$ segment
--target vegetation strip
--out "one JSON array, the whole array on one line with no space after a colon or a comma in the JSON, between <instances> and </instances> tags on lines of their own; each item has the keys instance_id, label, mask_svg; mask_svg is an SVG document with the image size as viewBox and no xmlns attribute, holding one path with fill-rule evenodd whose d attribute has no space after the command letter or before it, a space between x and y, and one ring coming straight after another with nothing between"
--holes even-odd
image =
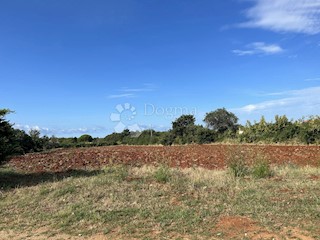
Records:
<instances>
[{"instance_id":1,"label":"vegetation strip","mask_svg":"<svg viewBox=\"0 0 320 240\"><path fill-rule=\"evenodd\" d=\"M15 172L6 168L0 170L1 179L6 178L7 182L2 182L2 195L0 195L0 239L17 239L25 233L29 233L29 239L36 239L37 229L43 229L38 235L48 239L67 239L80 239L98 236L102 239L247 239L282 239L286 237L296 238L303 235L309 239L319 239L320 211L320 172L319 168L304 167L302 168L291 165L272 168L273 175L265 178L257 178L252 175L236 178L227 170L208 170L200 168L174 169L165 166L153 167L149 166L137 167L114 165L98 171L88 171L68 173L64 176L54 174L45 178L36 174L22 175L16 185L9 185L16 180Z\"/></svg>"}]
</instances>

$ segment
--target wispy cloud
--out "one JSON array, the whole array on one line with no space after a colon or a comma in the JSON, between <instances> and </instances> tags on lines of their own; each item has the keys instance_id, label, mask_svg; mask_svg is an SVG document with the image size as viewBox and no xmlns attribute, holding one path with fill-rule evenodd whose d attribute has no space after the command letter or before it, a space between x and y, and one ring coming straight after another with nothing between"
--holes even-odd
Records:
<instances>
[{"instance_id":1,"label":"wispy cloud","mask_svg":"<svg viewBox=\"0 0 320 240\"><path fill-rule=\"evenodd\" d=\"M126 88L121 91L126 92L145 92L152 91L152 89L146 89L142 88L138 89L137 87L137 89L131 88Z\"/></svg>"},{"instance_id":2,"label":"wispy cloud","mask_svg":"<svg viewBox=\"0 0 320 240\"><path fill-rule=\"evenodd\" d=\"M254 2L254 6L249 9L245 12L246 16L249 20L249 21L239 24L240 27L259 28L267 29L278 32L292 32L310 34L316 34L320 33L320 0L250 0Z\"/></svg>"},{"instance_id":3,"label":"wispy cloud","mask_svg":"<svg viewBox=\"0 0 320 240\"><path fill-rule=\"evenodd\" d=\"M23 130L28 133L32 130L38 130L43 135L51 136L52 135L60 135L58 136L65 135L72 136L79 135L87 133L87 134L98 133L102 131L105 132L107 129L104 127L98 126L94 127L90 127L70 128L53 128L43 127L36 125L32 125L34 126L20 124L16 124L15 123L14 128L18 129Z\"/></svg>"},{"instance_id":4,"label":"wispy cloud","mask_svg":"<svg viewBox=\"0 0 320 240\"><path fill-rule=\"evenodd\" d=\"M232 51L235 54L239 56L254 55L259 54L266 55L270 55L282 53L284 50L282 47L276 44L267 44L263 42L256 42L246 45L246 49L242 50L237 49Z\"/></svg>"},{"instance_id":5,"label":"wispy cloud","mask_svg":"<svg viewBox=\"0 0 320 240\"><path fill-rule=\"evenodd\" d=\"M120 91L127 92L150 92L155 90L155 88L153 84L144 84L143 87L139 88L124 88Z\"/></svg>"},{"instance_id":6,"label":"wispy cloud","mask_svg":"<svg viewBox=\"0 0 320 240\"><path fill-rule=\"evenodd\" d=\"M13 126L14 128L26 131L27 133L31 131L31 130L35 130L39 131L45 135L46 134L51 132L51 130L49 128L45 127L41 127L37 125L32 126L28 125L14 124Z\"/></svg>"},{"instance_id":7,"label":"wispy cloud","mask_svg":"<svg viewBox=\"0 0 320 240\"><path fill-rule=\"evenodd\" d=\"M142 87L138 88L128 88L126 87L119 90L117 91L120 93L116 94L112 94L108 96L109 99L122 98L130 98L137 97L138 95L138 93L147 92L151 92L155 89L153 84L144 84Z\"/></svg>"},{"instance_id":8,"label":"wispy cloud","mask_svg":"<svg viewBox=\"0 0 320 240\"><path fill-rule=\"evenodd\" d=\"M313 81L320 81L320 78L307 78L309 79L306 79L304 80L308 82Z\"/></svg>"},{"instance_id":9,"label":"wispy cloud","mask_svg":"<svg viewBox=\"0 0 320 240\"><path fill-rule=\"evenodd\" d=\"M277 96L281 98L277 99L273 99L268 101L265 101L258 103L249 104L239 108L233 109L236 113L245 113L249 114L254 113L262 113L266 111L270 111L275 113L280 112L293 111L299 114L305 113L309 111L310 114L315 113L320 113L320 87L313 87L311 88L307 88L298 90L294 90L272 93L266 94L266 96Z\"/></svg>"},{"instance_id":10,"label":"wispy cloud","mask_svg":"<svg viewBox=\"0 0 320 240\"><path fill-rule=\"evenodd\" d=\"M317 95L320 90L320 87L310 87L312 88L308 88L297 90L291 90L285 91L275 92L260 94L260 96L284 96L282 97L289 96L299 96L303 95L304 96L310 94L313 96L315 96L316 93Z\"/></svg>"},{"instance_id":11,"label":"wispy cloud","mask_svg":"<svg viewBox=\"0 0 320 240\"><path fill-rule=\"evenodd\" d=\"M282 107L286 106L291 105L298 102L296 101L299 99L289 98L284 98L282 99L269 101L265 101L260 103L246 105L246 106L236 109L235 110L239 112L241 112L250 113L268 109L270 109L278 107Z\"/></svg>"},{"instance_id":12,"label":"wispy cloud","mask_svg":"<svg viewBox=\"0 0 320 240\"><path fill-rule=\"evenodd\" d=\"M122 94L117 94L109 95L108 97L109 99L122 98L131 98L135 97L135 94L131 93L126 93Z\"/></svg>"}]
</instances>

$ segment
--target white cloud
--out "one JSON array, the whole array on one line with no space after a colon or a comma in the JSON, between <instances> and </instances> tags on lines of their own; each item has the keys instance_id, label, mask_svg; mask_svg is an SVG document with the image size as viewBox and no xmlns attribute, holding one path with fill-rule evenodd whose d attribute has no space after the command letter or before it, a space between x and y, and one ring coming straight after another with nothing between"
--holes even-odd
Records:
<instances>
[{"instance_id":1,"label":"white cloud","mask_svg":"<svg viewBox=\"0 0 320 240\"><path fill-rule=\"evenodd\" d=\"M254 55L255 53L254 51L250 50L243 50L235 49L237 50L233 50L232 52L237 55L239 56Z\"/></svg>"},{"instance_id":2,"label":"white cloud","mask_svg":"<svg viewBox=\"0 0 320 240\"><path fill-rule=\"evenodd\" d=\"M290 32L310 34L315 34L320 33L320 0L251 0L256 4L252 7L246 11L246 15L249 21L238 25L241 27L260 28L271 30L278 32Z\"/></svg>"},{"instance_id":3,"label":"white cloud","mask_svg":"<svg viewBox=\"0 0 320 240\"><path fill-rule=\"evenodd\" d=\"M308 88L297 90L293 90L278 92L269 93L265 94L261 94L264 96L306 96L310 95L311 97L316 96L318 95L320 91L320 87L310 87L312 88Z\"/></svg>"},{"instance_id":4,"label":"white cloud","mask_svg":"<svg viewBox=\"0 0 320 240\"><path fill-rule=\"evenodd\" d=\"M14 124L14 128L23 130L27 132L27 133L31 131L32 130L36 130L41 132L42 130L42 132L51 131L48 128L44 127L36 126L38 125L32 126L28 125Z\"/></svg>"},{"instance_id":5,"label":"white cloud","mask_svg":"<svg viewBox=\"0 0 320 240\"><path fill-rule=\"evenodd\" d=\"M292 105L301 101L301 99L293 98L284 98L282 99L276 100L266 101L259 103L246 105L246 106L236 109L239 112L243 112L250 113L258 111L271 109L279 107L283 107L285 106Z\"/></svg>"},{"instance_id":6,"label":"white cloud","mask_svg":"<svg viewBox=\"0 0 320 240\"><path fill-rule=\"evenodd\" d=\"M146 86L142 88L125 88L120 91L127 92L149 92L154 91L154 88L148 85L149 86Z\"/></svg>"},{"instance_id":7,"label":"white cloud","mask_svg":"<svg viewBox=\"0 0 320 240\"><path fill-rule=\"evenodd\" d=\"M258 103L249 104L239 108L233 109L236 113L243 114L261 114L269 113L274 115L279 114L288 114L294 116L302 117L304 115L315 115L319 114L320 110L320 87L314 87L297 90L293 90L273 93L265 94L267 96L279 97L281 98L265 101Z\"/></svg>"},{"instance_id":8,"label":"white cloud","mask_svg":"<svg viewBox=\"0 0 320 240\"><path fill-rule=\"evenodd\" d=\"M143 87L139 88L123 88L119 90L118 89L119 94L113 94L108 96L109 99L122 98L128 98L137 97L137 93L145 92L149 92L154 91L154 85L152 84L146 83L148 84L144 84Z\"/></svg>"},{"instance_id":9,"label":"white cloud","mask_svg":"<svg viewBox=\"0 0 320 240\"><path fill-rule=\"evenodd\" d=\"M119 94L109 95L108 97L109 99L122 98L131 98L136 96L132 93L125 93L123 94Z\"/></svg>"},{"instance_id":10,"label":"white cloud","mask_svg":"<svg viewBox=\"0 0 320 240\"><path fill-rule=\"evenodd\" d=\"M41 135L48 135L46 136L57 135L59 136L64 135L70 136L81 135L87 133L87 134L94 133L105 132L107 129L104 127L99 126L95 127L90 127L70 128L66 129L60 128L53 128L41 127L37 125L33 126L28 125L16 124L15 123L14 128L22 130L29 134L30 130L36 130L40 131Z\"/></svg>"},{"instance_id":11,"label":"white cloud","mask_svg":"<svg viewBox=\"0 0 320 240\"><path fill-rule=\"evenodd\" d=\"M249 44L245 47L248 49L242 50L237 49L232 51L235 54L239 56L252 55L258 54L269 55L278 54L283 52L284 50L282 47L276 44L267 44L263 42L256 42Z\"/></svg>"},{"instance_id":12,"label":"white cloud","mask_svg":"<svg viewBox=\"0 0 320 240\"><path fill-rule=\"evenodd\" d=\"M320 78L307 78L309 79L305 79L305 81L320 81Z\"/></svg>"}]
</instances>

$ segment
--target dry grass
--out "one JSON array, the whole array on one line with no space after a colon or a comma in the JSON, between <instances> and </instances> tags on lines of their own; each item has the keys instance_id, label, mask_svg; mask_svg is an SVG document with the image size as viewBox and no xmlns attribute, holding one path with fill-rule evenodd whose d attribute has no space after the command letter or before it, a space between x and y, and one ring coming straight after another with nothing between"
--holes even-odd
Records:
<instances>
[{"instance_id":1,"label":"dry grass","mask_svg":"<svg viewBox=\"0 0 320 240\"><path fill-rule=\"evenodd\" d=\"M251 177L235 178L227 171L215 171L198 168L190 169L170 169L162 166L159 178L159 168L148 166L137 168L122 166L112 166L99 171L89 171L85 174L77 172L60 176L51 175L47 176L19 175L7 169L1 169L0 174L1 189L0 198L0 239L42 239L67 239L80 239L90 236L94 239L259 239L254 236L272 236L276 239L285 239L285 237L303 236L312 239L320 239L320 168L285 166L272 168L275 174L272 178L256 179ZM220 228L223 219L233 219L237 216L245 216L251 224L241 224L240 229ZM159 181L164 176L167 181ZM17 181L17 176L21 180L20 185ZM258 235L264 232L269 235ZM253 228L252 223L257 224ZM230 231L237 233L232 235Z\"/></svg>"}]
</instances>

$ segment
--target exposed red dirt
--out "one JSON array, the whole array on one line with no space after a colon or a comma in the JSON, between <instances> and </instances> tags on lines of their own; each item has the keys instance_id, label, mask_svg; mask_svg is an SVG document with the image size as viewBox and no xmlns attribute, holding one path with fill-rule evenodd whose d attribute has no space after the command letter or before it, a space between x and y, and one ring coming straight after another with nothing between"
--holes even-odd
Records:
<instances>
[{"instance_id":1,"label":"exposed red dirt","mask_svg":"<svg viewBox=\"0 0 320 240\"><path fill-rule=\"evenodd\" d=\"M74 169L100 168L100 167L111 164L126 164L136 166L140 166L146 164L157 165L161 163L165 163L173 167L201 167L209 169L220 169L225 167L227 156L242 152L251 163L258 156L263 156L273 164L292 164L306 166L304 165L318 166L320 161L320 146L295 146L273 145L234 145L218 144L216 145L198 145L176 146L120 146L100 147L69 149L58 149L50 152L42 153L29 154L22 156L15 157L10 160L9 165L20 170L30 172L59 172Z\"/></svg>"},{"instance_id":2,"label":"exposed red dirt","mask_svg":"<svg viewBox=\"0 0 320 240\"><path fill-rule=\"evenodd\" d=\"M249 218L245 217L235 216L225 216L220 218L214 230L214 234L221 239L250 239L254 240L271 239L278 240L285 239L289 240L293 239L310 240L316 240L312 237L308 236L308 234L301 230L297 228L292 229L290 228L284 228L280 231L276 233L267 229L263 227L258 223Z\"/></svg>"},{"instance_id":3,"label":"exposed red dirt","mask_svg":"<svg viewBox=\"0 0 320 240\"><path fill-rule=\"evenodd\" d=\"M312 175L308 178L311 180L317 181L320 180L320 176L314 175Z\"/></svg>"},{"instance_id":4,"label":"exposed red dirt","mask_svg":"<svg viewBox=\"0 0 320 240\"><path fill-rule=\"evenodd\" d=\"M216 234L224 239L281 239L276 236L277 235L271 233L259 226L259 224L250 219L245 217L233 216L227 216L221 218L216 226L215 230Z\"/></svg>"}]
</instances>

